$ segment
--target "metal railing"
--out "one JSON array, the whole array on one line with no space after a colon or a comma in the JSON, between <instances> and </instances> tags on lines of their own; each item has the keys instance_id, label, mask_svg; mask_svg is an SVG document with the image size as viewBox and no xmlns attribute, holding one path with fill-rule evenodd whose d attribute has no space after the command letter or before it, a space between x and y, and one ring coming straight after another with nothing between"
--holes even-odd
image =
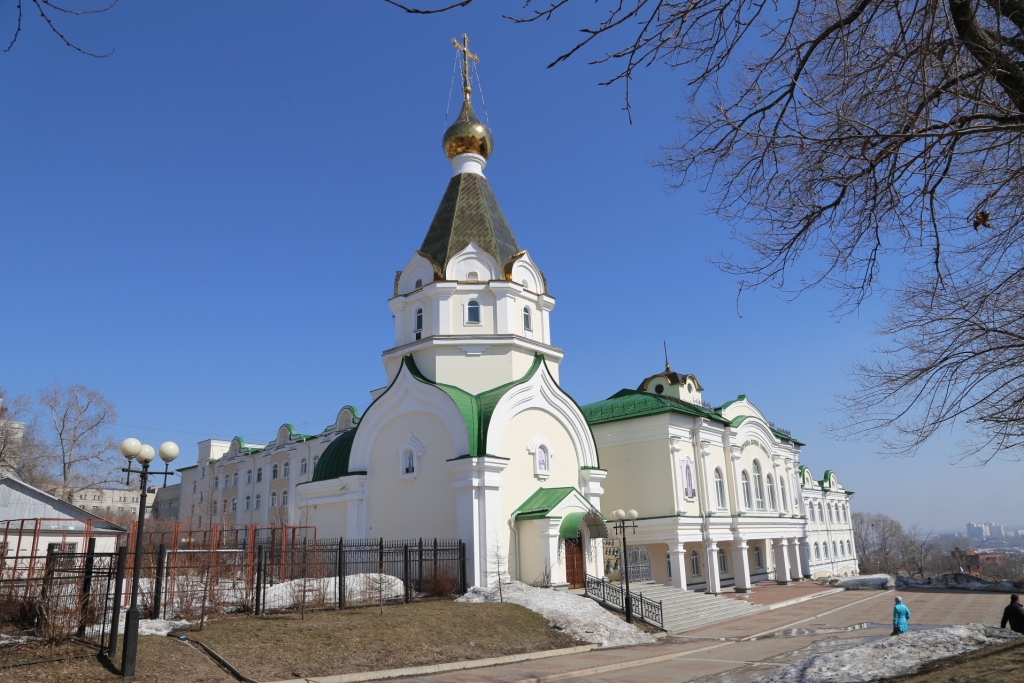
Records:
<instances>
[{"instance_id":1,"label":"metal railing","mask_svg":"<svg viewBox=\"0 0 1024 683\"><path fill-rule=\"evenodd\" d=\"M626 612L627 595L625 590L617 584L607 581L607 579L594 577L588 574L585 578L584 587L584 595L595 600L603 605L624 613ZM633 616L660 628L664 628L664 621L662 601L656 601L643 597L642 593L630 591L628 598L632 611Z\"/></svg>"}]
</instances>

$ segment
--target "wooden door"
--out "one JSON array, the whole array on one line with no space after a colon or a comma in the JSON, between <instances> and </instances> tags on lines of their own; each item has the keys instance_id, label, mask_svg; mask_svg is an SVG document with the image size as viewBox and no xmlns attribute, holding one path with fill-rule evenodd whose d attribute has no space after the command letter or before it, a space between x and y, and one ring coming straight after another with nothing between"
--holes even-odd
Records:
<instances>
[{"instance_id":1,"label":"wooden door","mask_svg":"<svg viewBox=\"0 0 1024 683\"><path fill-rule=\"evenodd\" d=\"M571 588L580 588L584 586L585 572L585 568L582 544L582 539L578 536L574 539L566 539L565 544L566 570L566 579Z\"/></svg>"}]
</instances>

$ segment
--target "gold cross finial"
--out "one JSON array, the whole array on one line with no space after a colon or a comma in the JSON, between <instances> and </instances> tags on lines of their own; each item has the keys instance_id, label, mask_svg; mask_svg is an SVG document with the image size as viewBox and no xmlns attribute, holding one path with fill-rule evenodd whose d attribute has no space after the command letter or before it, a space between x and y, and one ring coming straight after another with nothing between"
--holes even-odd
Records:
<instances>
[{"instance_id":1,"label":"gold cross finial","mask_svg":"<svg viewBox=\"0 0 1024 683\"><path fill-rule=\"evenodd\" d=\"M466 100L470 99L471 90L470 79L470 59L478 63L480 61L478 56L469 51L469 42L467 34L462 35L463 41L462 45L453 37L452 42L457 49L463 53L463 65L462 72L464 96Z\"/></svg>"}]
</instances>

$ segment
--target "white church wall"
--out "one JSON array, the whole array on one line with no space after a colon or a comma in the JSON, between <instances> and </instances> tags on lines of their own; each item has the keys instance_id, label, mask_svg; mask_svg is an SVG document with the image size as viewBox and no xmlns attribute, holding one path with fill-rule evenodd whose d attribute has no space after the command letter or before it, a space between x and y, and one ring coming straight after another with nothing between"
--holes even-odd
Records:
<instances>
[{"instance_id":1,"label":"white church wall","mask_svg":"<svg viewBox=\"0 0 1024 683\"><path fill-rule=\"evenodd\" d=\"M446 461L461 454L456 452L448 427L436 416L427 412L404 412L385 423L372 444L369 459L367 485L367 536L390 538L456 538L456 513L453 477ZM421 445L422 451L416 459L416 472L414 476L403 476L401 453L410 436Z\"/></svg>"},{"instance_id":2,"label":"white church wall","mask_svg":"<svg viewBox=\"0 0 1024 683\"><path fill-rule=\"evenodd\" d=\"M671 462L667 415L658 415L631 420L594 425L593 430L600 454L601 466L610 472L603 484L605 493L602 499L602 508L606 511L617 509L635 509L644 517L676 514L673 467Z\"/></svg>"}]
</instances>

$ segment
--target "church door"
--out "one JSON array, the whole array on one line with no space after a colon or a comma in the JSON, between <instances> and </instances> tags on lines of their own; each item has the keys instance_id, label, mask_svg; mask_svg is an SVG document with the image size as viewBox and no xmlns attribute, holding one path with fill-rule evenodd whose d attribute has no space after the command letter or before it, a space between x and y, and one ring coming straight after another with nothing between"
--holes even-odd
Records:
<instances>
[{"instance_id":1,"label":"church door","mask_svg":"<svg viewBox=\"0 0 1024 683\"><path fill-rule=\"evenodd\" d=\"M566 570L567 581L570 585L570 588L579 588L584 586L585 569L582 542L582 538L578 536L574 539L566 539L565 544Z\"/></svg>"}]
</instances>

